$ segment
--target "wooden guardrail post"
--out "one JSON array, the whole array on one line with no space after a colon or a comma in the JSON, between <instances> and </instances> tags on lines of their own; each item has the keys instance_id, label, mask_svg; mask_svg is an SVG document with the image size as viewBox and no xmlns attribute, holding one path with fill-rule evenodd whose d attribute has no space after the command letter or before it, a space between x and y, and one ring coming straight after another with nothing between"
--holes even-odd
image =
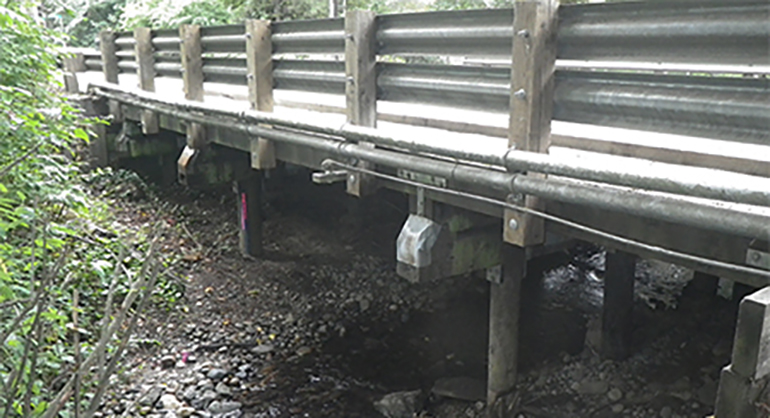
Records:
<instances>
[{"instance_id":1,"label":"wooden guardrail post","mask_svg":"<svg viewBox=\"0 0 770 418\"><path fill-rule=\"evenodd\" d=\"M77 72L82 72L86 71L84 54L81 52L69 52L64 55L62 60L65 72L64 75L64 79L65 91L69 93L79 93L79 86L77 76Z\"/></svg>"},{"instance_id":2,"label":"wooden guardrail post","mask_svg":"<svg viewBox=\"0 0 770 418\"><path fill-rule=\"evenodd\" d=\"M200 35L200 27L196 25L183 25L179 27L180 49L184 95L187 100L202 101L204 96L202 64L202 49ZM186 123L186 145L179 157L177 163L177 175L180 183L187 184L188 176L192 174L195 157L207 144L206 130L203 125L195 123Z\"/></svg>"},{"instance_id":3,"label":"wooden guardrail post","mask_svg":"<svg viewBox=\"0 0 770 418\"><path fill-rule=\"evenodd\" d=\"M272 112L274 103L273 98L272 57L271 27L269 21L261 20L247 20L246 25L247 78L249 93L249 101L253 110ZM276 167L275 153L273 145L270 141L264 138L256 138L251 140L251 164L254 169L271 169Z\"/></svg>"},{"instance_id":4,"label":"wooden guardrail post","mask_svg":"<svg viewBox=\"0 0 770 418\"><path fill-rule=\"evenodd\" d=\"M117 49L115 42L115 32L108 30L100 31L100 49L104 76L106 82L118 84L118 78L119 70L118 66ZM113 122L123 122L123 117L120 103L114 100L108 101L109 111L113 118Z\"/></svg>"},{"instance_id":5,"label":"wooden guardrail post","mask_svg":"<svg viewBox=\"0 0 770 418\"><path fill-rule=\"evenodd\" d=\"M509 140L509 146L521 150L543 152L547 150L553 97L553 81L556 46L556 21L559 2L555 0L517 0L514 4L514 33L512 57ZM526 247L544 243L544 225L542 220L509 210L505 210L503 240L511 245L503 245L501 281L490 283L490 325L487 399L493 414L502 415L499 399L514 388L517 377L520 303L522 288L521 284L526 272ZM539 204L534 198L514 195L508 198L509 202L538 208Z\"/></svg>"},{"instance_id":6,"label":"wooden guardrail post","mask_svg":"<svg viewBox=\"0 0 770 418\"><path fill-rule=\"evenodd\" d=\"M554 69L556 50L556 19L559 0L520 0L515 2L514 19L514 34L512 58L513 64L511 75L509 146L519 150L535 152L547 152L549 144L554 82ZM505 213L504 236L506 242L520 246L540 245L544 240L544 220L507 209ZM536 198L516 196L517 204L523 204L529 207L542 207Z\"/></svg>"},{"instance_id":7,"label":"wooden guardrail post","mask_svg":"<svg viewBox=\"0 0 770 418\"><path fill-rule=\"evenodd\" d=\"M770 372L770 288L764 288L742 299L740 305L734 340L731 363L722 370L716 401L715 418L754 418L760 416L765 416L766 411L757 408L765 397L761 395L766 389Z\"/></svg>"},{"instance_id":8,"label":"wooden guardrail post","mask_svg":"<svg viewBox=\"0 0 770 418\"><path fill-rule=\"evenodd\" d=\"M135 55L138 68L137 71L138 87L143 90L153 92L155 91L155 85L154 80L155 76L154 63L152 40L152 32L150 28L137 28L134 30L135 46ZM144 134L153 134L159 132L159 123L157 115L153 112L148 110L142 110L141 116L142 130Z\"/></svg>"},{"instance_id":9,"label":"wooden guardrail post","mask_svg":"<svg viewBox=\"0 0 770 418\"><path fill-rule=\"evenodd\" d=\"M362 126L375 127L377 118L376 101L376 78L375 13L368 11L346 11L345 22L345 56L347 121L352 124ZM374 188L374 179L352 172L348 177L347 184L347 192L358 197L370 193ZM362 164L358 165L363 168L372 168Z\"/></svg>"},{"instance_id":10,"label":"wooden guardrail post","mask_svg":"<svg viewBox=\"0 0 770 418\"><path fill-rule=\"evenodd\" d=\"M197 25L181 25L179 30L183 85L186 100L203 101L204 96L202 62L202 50L200 32L200 27ZM197 149L203 148L206 143L206 136L205 127L196 123L189 123L186 128L187 146Z\"/></svg>"}]
</instances>

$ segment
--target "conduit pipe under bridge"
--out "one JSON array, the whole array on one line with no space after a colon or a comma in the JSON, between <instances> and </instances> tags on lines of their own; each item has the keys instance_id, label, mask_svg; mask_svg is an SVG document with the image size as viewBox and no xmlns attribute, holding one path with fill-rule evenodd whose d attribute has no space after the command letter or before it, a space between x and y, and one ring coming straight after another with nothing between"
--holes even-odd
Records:
<instances>
[{"instance_id":1,"label":"conduit pipe under bridge","mask_svg":"<svg viewBox=\"0 0 770 418\"><path fill-rule=\"evenodd\" d=\"M141 92L106 83L92 83L89 90L96 95L155 112L163 113L183 120L242 132L252 136L314 149L347 161L367 161L382 167L411 170L447 179L447 187L501 200L510 194L523 193L561 202L593 207L750 238L764 239L770 235L770 212L742 205L728 208L714 201L674 195L670 192L692 196L718 198L724 202L770 205L770 179L709 169L675 166L682 171L678 176L665 177L660 174L594 168L573 161L521 151L509 151L503 155L475 154L440 148L409 139L386 136L373 129L346 126L337 128L277 117L261 112L218 109L198 102L164 99L153 93ZM505 171L505 167L512 171L532 171L612 184L588 183L556 178L533 178ZM399 149L398 151L365 147L343 139L368 142ZM717 176L745 181L738 187L723 179L708 180ZM267 124L292 130L268 128L258 124ZM616 186L627 186L654 191L633 190Z\"/></svg>"},{"instance_id":2,"label":"conduit pipe under bridge","mask_svg":"<svg viewBox=\"0 0 770 418\"><path fill-rule=\"evenodd\" d=\"M350 141L368 142L383 147L401 149L417 153L459 160L464 163L485 165L492 169L500 167L512 172L534 172L630 187L751 205L770 206L770 178L761 177L715 169L651 162L647 168L625 167L621 170L602 167L577 159L510 149L504 153L484 153L437 146L414 138L384 135L376 129L348 124L341 127L309 123L294 119L276 116L269 113L249 110L240 112L222 109L202 102L163 99L155 94L137 90L130 90L108 83L92 82L91 87L101 96L146 108L152 104L164 105L212 116L235 118L246 124L265 124L343 138Z\"/></svg>"}]
</instances>

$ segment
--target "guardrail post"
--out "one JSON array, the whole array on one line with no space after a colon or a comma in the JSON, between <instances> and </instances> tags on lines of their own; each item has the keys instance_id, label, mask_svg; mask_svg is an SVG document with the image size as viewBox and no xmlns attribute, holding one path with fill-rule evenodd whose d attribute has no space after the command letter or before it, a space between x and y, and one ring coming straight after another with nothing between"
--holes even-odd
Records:
<instances>
[{"instance_id":1,"label":"guardrail post","mask_svg":"<svg viewBox=\"0 0 770 418\"><path fill-rule=\"evenodd\" d=\"M272 112L274 103L273 98L272 57L271 27L269 21L261 20L247 20L246 25L247 78L249 93L249 99L252 109L260 111ZM251 164L253 169L270 169L275 168L276 164L274 147L271 141L264 138L251 139Z\"/></svg>"},{"instance_id":2,"label":"guardrail post","mask_svg":"<svg viewBox=\"0 0 770 418\"><path fill-rule=\"evenodd\" d=\"M556 46L556 20L559 0L519 0L514 3L514 35L512 57L509 132L509 147L532 152L547 152L549 144L551 115L552 111ZM504 237L506 242L521 246L542 244L544 240L544 220L509 210L505 210ZM514 200L529 207L542 207L539 201L533 197L525 197L517 196Z\"/></svg>"},{"instance_id":3,"label":"guardrail post","mask_svg":"<svg viewBox=\"0 0 770 418\"><path fill-rule=\"evenodd\" d=\"M100 40L100 49L104 76L106 82L118 84L118 78L119 70L118 66L117 49L115 42L115 32L108 30L100 32L99 36ZM122 109L120 103L114 100L108 101L109 111L113 118L113 122L123 122Z\"/></svg>"},{"instance_id":4,"label":"guardrail post","mask_svg":"<svg viewBox=\"0 0 770 418\"><path fill-rule=\"evenodd\" d=\"M134 30L135 46L135 53L138 70L137 68L138 87L143 90L151 92L155 91L154 76L155 78L154 62L152 42L152 31L148 28L137 28ZM146 110L142 110L141 116L142 130L144 134L154 134L159 132L159 123L157 115L153 112Z\"/></svg>"},{"instance_id":5,"label":"guardrail post","mask_svg":"<svg viewBox=\"0 0 770 418\"><path fill-rule=\"evenodd\" d=\"M556 22L559 0L517 0L514 4L514 30L510 103L509 147L541 153L547 150L550 131L551 109L553 98L553 81L556 45ZM517 376L521 284L526 272L526 247L544 243L544 224L541 220L509 210L504 211L503 241L514 245L505 245L502 254L503 262L501 276L502 282L490 282L490 327L487 398L492 416L505 416L505 406L501 400L515 387ZM508 196L509 202L530 207L541 206L535 198L522 196Z\"/></svg>"},{"instance_id":6,"label":"guardrail post","mask_svg":"<svg viewBox=\"0 0 770 418\"><path fill-rule=\"evenodd\" d=\"M602 320L602 333L601 344L602 354L608 358L615 360L623 360L630 354L631 340L633 328L633 300L635 277L636 256L628 253L608 251L606 255Z\"/></svg>"},{"instance_id":7,"label":"guardrail post","mask_svg":"<svg viewBox=\"0 0 770 418\"><path fill-rule=\"evenodd\" d=\"M69 93L79 93L79 86L77 77L77 73L86 71L84 54L81 52L67 52L62 59L65 72L64 77L65 91Z\"/></svg>"},{"instance_id":8,"label":"guardrail post","mask_svg":"<svg viewBox=\"0 0 770 418\"><path fill-rule=\"evenodd\" d=\"M362 126L375 127L377 118L376 109L376 61L375 34L375 13L368 11L346 11L345 22L345 55L347 123ZM371 193L374 188L374 179L363 176L358 173L350 173L347 182L347 192L358 197ZM364 164L358 165L363 168L372 168Z\"/></svg>"},{"instance_id":9,"label":"guardrail post","mask_svg":"<svg viewBox=\"0 0 770 418\"><path fill-rule=\"evenodd\" d=\"M203 101L204 96L202 64L202 50L200 32L200 27L197 25L181 25L179 30L183 85L186 100ZM188 123L186 128L187 146L197 149L203 148L206 143L206 136L205 127L196 123Z\"/></svg>"},{"instance_id":10,"label":"guardrail post","mask_svg":"<svg viewBox=\"0 0 770 418\"><path fill-rule=\"evenodd\" d=\"M753 418L766 415L759 407L767 395L761 396L766 389L770 372L770 288L764 288L744 298L740 304L737 324L735 333L731 363L722 370L717 395L715 413L715 418Z\"/></svg>"}]
</instances>

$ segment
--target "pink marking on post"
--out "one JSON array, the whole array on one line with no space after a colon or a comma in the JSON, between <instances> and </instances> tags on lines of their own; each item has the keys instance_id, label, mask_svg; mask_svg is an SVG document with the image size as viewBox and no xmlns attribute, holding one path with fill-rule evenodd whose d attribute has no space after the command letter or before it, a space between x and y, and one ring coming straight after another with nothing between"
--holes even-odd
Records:
<instances>
[{"instance_id":1,"label":"pink marking on post","mask_svg":"<svg viewBox=\"0 0 770 418\"><path fill-rule=\"evenodd\" d=\"M247 212L247 206L246 193L241 193L241 226L242 230L246 230L247 220L248 217Z\"/></svg>"}]
</instances>

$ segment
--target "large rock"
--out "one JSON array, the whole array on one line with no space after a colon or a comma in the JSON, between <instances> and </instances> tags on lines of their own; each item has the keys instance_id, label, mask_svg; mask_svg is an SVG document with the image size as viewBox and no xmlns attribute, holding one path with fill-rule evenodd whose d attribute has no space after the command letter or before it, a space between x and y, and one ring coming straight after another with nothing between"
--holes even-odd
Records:
<instances>
[{"instance_id":1,"label":"large rock","mask_svg":"<svg viewBox=\"0 0 770 418\"><path fill-rule=\"evenodd\" d=\"M274 350L274 346L270 344L261 344L256 346L251 349L251 352L255 354L266 354L271 352Z\"/></svg>"},{"instance_id":2,"label":"large rock","mask_svg":"<svg viewBox=\"0 0 770 418\"><path fill-rule=\"evenodd\" d=\"M182 398L187 401L189 402L196 398L198 395L198 391L196 387L194 386L189 386L189 387L185 389L182 393Z\"/></svg>"},{"instance_id":3,"label":"large rock","mask_svg":"<svg viewBox=\"0 0 770 418\"><path fill-rule=\"evenodd\" d=\"M175 411L182 407L182 403L177 399L175 395L171 394L166 394L160 397L160 402L164 410L169 411Z\"/></svg>"},{"instance_id":4,"label":"large rock","mask_svg":"<svg viewBox=\"0 0 770 418\"><path fill-rule=\"evenodd\" d=\"M374 403L374 408L386 418L413 418L415 413L421 408L421 391L411 391L397 392L386 395L381 399Z\"/></svg>"},{"instance_id":5,"label":"large rock","mask_svg":"<svg viewBox=\"0 0 770 418\"><path fill-rule=\"evenodd\" d=\"M154 386L143 395L137 402L140 407L153 407L157 403L161 396L164 391L162 387L158 386Z\"/></svg>"},{"instance_id":6,"label":"large rock","mask_svg":"<svg viewBox=\"0 0 770 418\"><path fill-rule=\"evenodd\" d=\"M174 356L172 355L165 355L167 356L163 356L160 360L160 364L163 369L167 369L172 368L176 364L176 360Z\"/></svg>"},{"instance_id":7,"label":"large rock","mask_svg":"<svg viewBox=\"0 0 770 418\"><path fill-rule=\"evenodd\" d=\"M469 401L478 401L485 400L486 396L486 385L482 380L465 377L454 377L452 378L443 378L436 381L431 391L434 395L445 397Z\"/></svg>"},{"instance_id":8,"label":"large rock","mask_svg":"<svg viewBox=\"0 0 770 418\"><path fill-rule=\"evenodd\" d=\"M220 368L214 368L210 370L209 370L207 374L207 377L212 380L215 381L223 379L228 373L228 371Z\"/></svg>"},{"instance_id":9,"label":"large rock","mask_svg":"<svg viewBox=\"0 0 770 418\"><path fill-rule=\"evenodd\" d=\"M208 406L207 411L214 415L220 415L230 413L238 410L241 408L242 404L238 402L230 401L214 401Z\"/></svg>"},{"instance_id":10,"label":"large rock","mask_svg":"<svg viewBox=\"0 0 770 418\"><path fill-rule=\"evenodd\" d=\"M198 398L191 400L191 406L197 409L204 409L218 397L218 394L212 390L205 390Z\"/></svg>"},{"instance_id":11,"label":"large rock","mask_svg":"<svg viewBox=\"0 0 770 418\"><path fill-rule=\"evenodd\" d=\"M606 393L609 388L608 382L597 380L585 380L575 385L574 389L578 394L583 395L600 395Z\"/></svg>"},{"instance_id":12,"label":"large rock","mask_svg":"<svg viewBox=\"0 0 770 418\"><path fill-rule=\"evenodd\" d=\"M229 396L233 395L231 390L225 383L220 381L217 385L216 384L215 391L219 394L225 396Z\"/></svg>"}]
</instances>

